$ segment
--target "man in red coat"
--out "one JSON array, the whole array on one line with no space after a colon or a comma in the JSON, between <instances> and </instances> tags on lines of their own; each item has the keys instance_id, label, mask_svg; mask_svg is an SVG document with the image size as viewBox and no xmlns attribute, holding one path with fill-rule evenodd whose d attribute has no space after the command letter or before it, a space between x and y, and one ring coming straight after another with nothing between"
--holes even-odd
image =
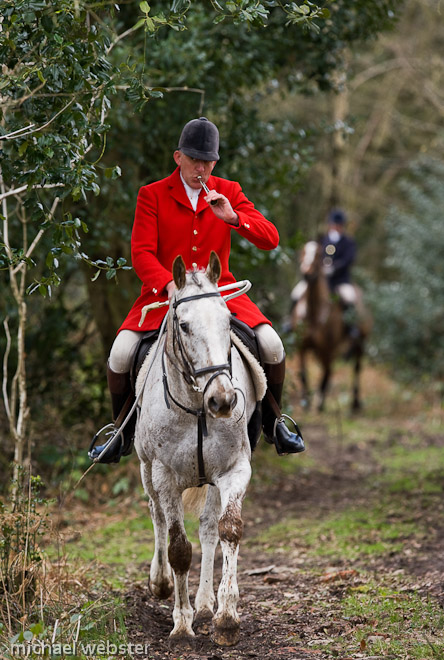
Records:
<instances>
[{"instance_id":1,"label":"man in red coat","mask_svg":"<svg viewBox=\"0 0 444 660\"><path fill-rule=\"evenodd\" d=\"M238 183L213 176L212 172L219 158L219 135L217 127L204 117L187 122L182 132L174 157L177 167L169 177L141 188L138 196L131 242L133 267L142 283L141 293L119 330L111 351L108 364L108 383L111 394L114 420L132 393L130 371L134 355L144 332L158 329L166 312L165 307L150 311L140 329L141 310L145 305L170 298L175 286L172 277L172 265L176 255L181 254L188 269L207 267L211 250L218 254L222 268L219 286L237 281L229 269L229 259L231 244L231 232L235 231L260 249L271 250L278 246L279 236L275 226L264 217L246 197ZM285 354L282 342L269 321L247 295L243 294L227 303L230 310L237 318L255 330L260 347L269 389L276 402L280 405L285 372ZM301 434L291 432L266 397L263 402L262 421L266 439L274 444L279 454L298 453L305 449ZM131 451L134 424L128 424L124 432L124 444L112 446L100 460L104 462L116 462ZM90 458L97 458L104 447L100 446L90 451ZM210 189L208 193L203 191L201 181Z\"/></svg>"}]
</instances>

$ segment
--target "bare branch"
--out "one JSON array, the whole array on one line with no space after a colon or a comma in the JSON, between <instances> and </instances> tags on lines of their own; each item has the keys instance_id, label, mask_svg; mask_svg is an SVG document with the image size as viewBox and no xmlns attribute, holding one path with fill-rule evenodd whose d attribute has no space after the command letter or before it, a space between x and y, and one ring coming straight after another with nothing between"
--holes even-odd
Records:
<instances>
[{"instance_id":1,"label":"bare branch","mask_svg":"<svg viewBox=\"0 0 444 660\"><path fill-rule=\"evenodd\" d=\"M2 201L8 197L20 194L28 189L28 185L24 185L18 188L3 192L0 195L0 201ZM31 186L31 189L50 189L60 187L64 187L65 184L61 183L56 184L46 184L42 185L38 184Z\"/></svg>"},{"instance_id":2,"label":"bare branch","mask_svg":"<svg viewBox=\"0 0 444 660\"><path fill-rule=\"evenodd\" d=\"M355 91L356 89L370 80L378 76L383 75L393 70L401 68L412 68L412 62L409 62L406 57L401 56L370 67L356 75L354 78L349 81L349 87L351 91Z\"/></svg>"},{"instance_id":3,"label":"bare branch","mask_svg":"<svg viewBox=\"0 0 444 660\"><path fill-rule=\"evenodd\" d=\"M46 128L60 115L72 104L75 99L74 95L69 102L50 119L46 123L41 126L32 129L27 132L21 133L16 137L23 137L40 131ZM10 137L7 139L15 139ZM25 129L20 129L23 130Z\"/></svg>"},{"instance_id":4,"label":"bare branch","mask_svg":"<svg viewBox=\"0 0 444 660\"><path fill-rule=\"evenodd\" d=\"M5 332L6 340L6 346L5 351L3 357L3 366L2 389L4 405L7 417L10 422L11 420L11 413L9 404L9 400L7 388L8 376L8 361L9 355L11 348L11 337L9 329L9 317L6 317L3 322Z\"/></svg>"},{"instance_id":5,"label":"bare branch","mask_svg":"<svg viewBox=\"0 0 444 660\"><path fill-rule=\"evenodd\" d=\"M119 35L117 35L113 42L110 45L106 52L107 56L108 55L117 43L132 33L139 29L140 26L134 26Z\"/></svg>"},{"instance_id":6,"label":"bare branch","mask_svg":"<svg viewBox=\"0 0 444 660\"><path fill-rule=\"evenodd\" d=\"M35 248L46 231L44 229L40 229L26 252L25 258L30 258ZM52 219L59 202L60 202L60 198L56 197L53 202L52 206L49 213L49 219ZM19 270L23 270L26 266L24 262L22 262L12 271L15 276Z\"/></svg>"},{"instance_id":7,"label":"bare branch","mask_svg":"<svg viewBox=\"0 0 444 660\"><path fill-rule=\"evenodd\" d=\"M23 127L17 130L5 135L0 136L0 140L9 139L7 140L12 139L16 137L22 137L22 133L27 130L32 128L36 125L34 123L24 127Z\"/></svg>"}]
</instances>

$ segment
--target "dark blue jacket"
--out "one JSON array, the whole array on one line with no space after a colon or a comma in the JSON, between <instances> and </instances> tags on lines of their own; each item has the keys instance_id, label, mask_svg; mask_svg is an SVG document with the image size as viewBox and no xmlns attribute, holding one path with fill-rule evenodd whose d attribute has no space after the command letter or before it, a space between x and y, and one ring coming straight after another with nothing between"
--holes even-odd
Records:
<instances>
[{"instance_id":1,"label":"dark blue jacket","mask_svg":"<svg viewBox=\"0 0 444 660\"><path fill-rule=\"evenodd\" d=\"M350 268L355 259L356 253L356 243L352 238L346 235L342 235L338 242L334 243L330 241L327 234L323 237L322 242L324 257L331 257L333 264L333 272L329 277L330 288L334 289L337 285L350 282Z\"/></svg>"}]
</instances>

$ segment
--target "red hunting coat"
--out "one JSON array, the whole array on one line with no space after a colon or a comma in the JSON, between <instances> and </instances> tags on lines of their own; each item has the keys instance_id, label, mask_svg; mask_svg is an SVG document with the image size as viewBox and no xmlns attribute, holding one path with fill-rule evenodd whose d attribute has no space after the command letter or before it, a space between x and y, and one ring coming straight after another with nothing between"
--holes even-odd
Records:
<instances>
[{"instance_id":1,"label":"red hunting coat","mask_svg":"<svg viewBox=\"0 0 444 660\"><path fill-rule=\"evenodd\" d=\"M141 188L138 196L131 242L133 267L142 283L141 293L119 330L146 331L159 328L168 307L149 311L141 328L139 324L142 307L153 302L167 300L166 284L172 280L172 264L177 255L182 255L187 269L207 267L211 250L217 253L221 262L222 270L219 286L237 281L229 269L229 259L231 244L231 232L235 231L260 249L271 250L278 246L279 238L277 230L254 206L243 193L238 183L210 175L207 185L226 196L239 218L239 228L229 225L217 218L203 198L203 190L199 197L196 212L192 208L177 168L169 177ZM245 293L227 303L230 311L251 327L264 323L271 323L248 297Z\"/></svg>"}]
</instances>

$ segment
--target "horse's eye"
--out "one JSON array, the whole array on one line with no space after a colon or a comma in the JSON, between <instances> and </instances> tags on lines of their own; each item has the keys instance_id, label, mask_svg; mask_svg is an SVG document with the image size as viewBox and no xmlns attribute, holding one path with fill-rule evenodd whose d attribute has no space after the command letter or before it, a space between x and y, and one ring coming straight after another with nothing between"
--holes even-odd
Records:
<instances>
[{"instance_id":1,"label":"horse's eye","mask_svg":"<svg viewBox=\"0 0 444 660\"><path fill-rule=\"evenodd\" d=\"M188 333L189 329L189 324L185 322L180 322L180 326L181 330L185 333Z\"/></svg>"}]
</instances>

